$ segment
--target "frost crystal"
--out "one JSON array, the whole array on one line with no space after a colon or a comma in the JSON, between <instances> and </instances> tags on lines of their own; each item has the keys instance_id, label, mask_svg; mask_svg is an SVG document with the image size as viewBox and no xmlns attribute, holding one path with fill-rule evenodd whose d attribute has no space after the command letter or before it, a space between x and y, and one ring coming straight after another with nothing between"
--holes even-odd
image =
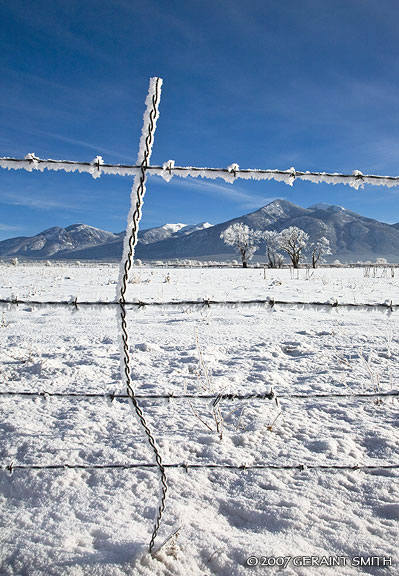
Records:
<instances>
[{"instance_id":1,"label":"frost crystal","mask_svg":"<svg viewBox=\"0 0 399 576\"><path fill-rule=\"evenodd\" d=\"M38 163L39 158L33 153L29 153L25 156L25 160L29 160L30 162L28 166L26 167L27 171L32 171L33 169L37 169L39 164Z\"/></svg>"},{"instance_id":2,"label":"frost crystal","mask_svg":"<svg viewBox=\"0 0 399 576\"><path fill-rule=\"evenodd\" d=\"M288 178L287 183L288 185L293 186L293 184L296 178L296 172L294 167L289 168L290 174Z\"/></svg>"},{"instance_id":3,"label":"frost crystal","mask_svg":"<svg viewBox=\"0 0 399 576\"><path fill-rule=\"evenodd\" d=\"M364 176L362 172L358 170L354 170L352 173L354 177L354 178L349 185L357 190L364 187L364 180L363 176Z\"/></svg>"},{"instance_id":4,"label":"frost crystal","mask_svg":"<svg viewBox=\"0 0 399 576\"><path fill-rule=\"evenodd\" d=\"M233 163L227 167L228 175L225 175L225 178L224 178L226 182L233 183L235 180L237 176L237 172L239 171L239 166L237 163Z\"/></svg>"},{"instance_id":5,"label":"frost crystal","mask_svg":"<svg viewBox=\"0 0 399 576\"><path fill-rule=\"evenodd\" d=\"M167 182L169 182L173 177L173 172L172 172L175 166L175 161L173 160L169 160L163 164L162 170L163 170L162 174L162 178Z\"/></svg>"},{"instance_id":6,"label":"frost crystal","mask_svg":"<svg viewBox=\"0 0 399 576\"><path fill-rule=\"evenodd\" d=\"M90 170L92 177L96 179L100 177L101 175L101 170L100 166L104 165L104 161L102 157L100 156L96 156L90 163L92 167Z\"/></svg>"}]
</instances>

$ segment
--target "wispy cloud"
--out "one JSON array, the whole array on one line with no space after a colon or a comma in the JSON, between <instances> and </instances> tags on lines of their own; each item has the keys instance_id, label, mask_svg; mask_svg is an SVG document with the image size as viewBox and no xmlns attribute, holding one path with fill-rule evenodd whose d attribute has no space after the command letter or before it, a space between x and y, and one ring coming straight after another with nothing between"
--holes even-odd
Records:
<instances>
[{"instance_id":1,"label":"wispy cloud","mask_svg":"<svg viewBox=\"0 0 399 576\"><path fill-rule=\"evenodd\" d=\"M214 196L224 197L238 204L241 208L245 208L249 209L254 208L258 208L276 199L276 196L270 197L265 197L260 195L252 194L234 184L223 184L213 181L191 178L192 177L183 178L175 177L173 180L173 184L169 184L169 186L173 185L178 187L195 189L197 192Z\"/></svg>"},{"instance_id":2,"label":"wispy cloud","mask_svg":"<svg viewBox=\"0 0 399 576\"><path fill-rule=\"evenodd\" d=\"M105 62L112 63L112 57L106 49L101 44L92 42L91 35L72 31L74 26L72 11L68 3L64 6L60 5L54 10L39 10L32 4L14 1L8 5L8 10L13 11L16 18L31 29L35 29L41 32L58 44L64 44L79 54L89 54L94 58L99 59ZM95 24L96 19L94 18L91 24Z\"/></svg>"},{"instance_id":3,"label":"wispy cloud","mask_svg":"<svg viewBox=\"0 0 399 576\"><path fill-rule=\"evenodd\" d=\"M23 132L24 136L30 135L35 137L39 136L44 137L50 140L54 140L80 146L81 147L93 151L96 155L99 154L110 157L118 162L126 162L130 164L134 164L136 160L136 150L132 150L132 154L130 156L120 153L119 151L104 147L100 145L96 145L88 141L81 139L71 138L58 133L46 131L35 128L30 128L25 125L17 126L11 122L9 124L13 131ZM0 146L7 150L7 155L13 155L13 150L12 145L7 137L0 135ZM67 158L74 160L83 160L82 158ZM41 139L39 142L43 148L43 142ZM7 121L3 123L7 126Z\"/></svg>"},{"instance_id":4,"label":"wispy cloud","mask_svg":"<svg viewBox=\"0 0 399 576\"><path fill-rule=\"evenodd\" d=\"M0 223L0 231L6 232L10 232L22 230L23 229L21 226L17 226Z\"/></svg>"},{"instance_id":5,"label":"wispy cloud","mask_svg":"<svg viewBox=\"0 0 399 576\"><path fill-rule=\"evenodd\" d=\"M0 195L0 204L4 204L12 206L21 206L44 210L50 210L59 209L77 212L81 212L81 208L75 205L55 200L30 196L26 196L19 194L17 196L13 194L4 193Z\"/></svg>"},{"instance_id":6,"label":"wispy cloud","mask_svg":"<svg viewBox=\"0 0 399 576\"><path fill-rule=\"evenodd\" d=\"M107 154L116 158L130 162L132 164L134 164L136 159L135 156L135 150L131 156L123 155L116 151L93 144L84 140L71 138L55 133L48 132L37 130L37 132L47 137L55 139L64 142L78 145L98 153Z\"/></svg>"},{"instance_id":7,"label":"wispy cloud","mask_svg":"<svg viewBox=\"0 0 399 576\"><path fill-rule=\"evenodd\" d=\"M151 19L159 22L168 29L171 29L175 33L182 35L188 41L192 43L194 39L197 42L203 38L203 34L200 27L188 23L186 18L179 16L179 10L171 10L167 4L160 3L153 0L148 0L144 3L132 3L131 0L118 0L113 4L117 4L119 9L123 9L130 18L137 18L138 15L147 19L149 14L151 14Z\"/></svg>"}]
</instances>

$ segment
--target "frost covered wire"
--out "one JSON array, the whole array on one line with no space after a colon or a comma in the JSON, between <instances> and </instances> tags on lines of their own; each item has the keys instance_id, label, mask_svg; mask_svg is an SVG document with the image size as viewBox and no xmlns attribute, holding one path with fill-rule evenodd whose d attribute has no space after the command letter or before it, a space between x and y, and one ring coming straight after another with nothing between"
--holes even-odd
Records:
<instances>
[{"instance_id":1,"label":"frost covered wire","mask_svg":"<svg viewBox=\"0 0 399 576\"><path fill-rule=\"evenodd\" d=\"M161 474L160 498L153 531L149 546L149 552L151 553L158 532L161 519L165 506L167 487L165 470L159 450L136 397L132 382L130 365L129 346L126 305L126 295L129 272L132 266L135 247L137 243L139 224L142 213L142 207L145 191L146 172L151 155L157 121L159 114L159 104L162 82L161 78L151 78L146 103L146 109L143 120L143 127L140 142L137 162L140 163L140 173L136 174L133 184L131 195L131 208L130 208L117 289L119 296L120 311L121 373L126 382L127 393L140 423L144 430L155 456L156 464Z\"/></svg>"},{"instance_id":2,"label":"frost covered wire","mask_svg":"<svg viewBox=\"0 0 399 576\"><path fill-rule=\"evenodd\" d=\"M273 180L285 183L292 186L296 179L315 183L346 184L356 189L362 188L366 184L377 186L394 187L399 185L399 176L366 175L355 169L352 174L306 171L298 171L293 168L287 170L267 169L240 169L238 164L232 164L226 168L190 167L175 166L173 159L160 166L146 166L146 174L161 176L167 183L175 176L184 178L188 177L214 179L220 178L227 182L231 183L238 179L251 180ZM72 172L89 173L96 179L103 174L128 176L140 174L141 168L140 163L136 165L112 164L104 163L100 155L91 162L84 162L65 160L41 159L31 153L22 158L0 157L0 167L11 170L24 169L28 171L36 170L40 171L49 170Z\"/></svg>"},{"instance_id":3,"label":"frost covered wire","mask_svg":"<svg viewBox=\"0 0 399 576\"><path fill-rule=\"evenodd\" d=\"M323 393L283 394L276 396L273 391L266 393L236 394L232 393L220 394L176 394L172 393L154 394L136 394L135 399L154 400L178 400L182 399L199 400L213 400L215 404L225 400L233 401L237 400L241 401L250 400L303 399L310 400L315 398L319 399L354 398L366 399L371 398L399 397L399 391L392 390L387 392L363 393ZM11 391L0 391L0 396L9 397L27 397L25 398L40 397L45 399L49 397L78 399L91 398L106 399L112 402L115 400L124 400L130 397L126 394L116 393L76 392L50 392L42 390L40 391Z\"/></svg>"},{"instance_id":4,"label":"frost covered wire","mask_svg":"<svg viewBox=\"0 0 399 576\"><path fill-rule=\"evenodd\" d=\"M186 471L200 469L219 469L242 470L297 470L301 471L312 470L332 471L336 470L347 471L357 471L399 469L399 464L371 464L367 465L357 464L328 465L318 464L289 464L283 465L263 463L250 465L245 464L201 463L197 464L187 463L167 463L163 464L164 468L180 468ZM81 470L131 469L149 469L158 468L157 464L144 462L132 463L88 464L73 464L69 463L59 464L15 464L12 462L8 464L0 464L0 469L7 471L11 473L15 470L66 470L70 469Z\"/></svg>"},{"instance_id":5,"label":"frost covered wire","mask_svg":"<svg viewBox=\"0 0 399 576\"><path fill-rule=\"evenodd\" d=\"M279 306L295 306L300 308L315 309L323 308L328 309L332 309L374 311L384 311L393 312L399 310L399 304L394 304L392 300L388 299L382 303L351 303L339 302L335 299L331 299L325 302L287 301L270 298L264 299L240 300L225 300L221 301L208 299L192 300L150 301L123 301L124 309L131 308L141 309L154 307L164 309L184 308L197 309L209 308L213 307L220 308L229 308L248 307L272 309ZM80 301L76 298L69 300L58 300L50 301L13 298L5 299L0 299L0 306L7 307L23 305L37 307L68 307L77 310L81 307L98 307L99 309L103 307L121 306L120 301Z\"/></svg>"}]
</instances>

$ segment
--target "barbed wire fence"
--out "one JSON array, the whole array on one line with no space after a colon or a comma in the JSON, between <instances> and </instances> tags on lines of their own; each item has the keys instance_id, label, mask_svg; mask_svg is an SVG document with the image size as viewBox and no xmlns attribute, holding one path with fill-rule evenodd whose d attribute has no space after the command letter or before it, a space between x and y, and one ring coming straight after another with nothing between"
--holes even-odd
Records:
<instances>
[{"instance_id":1,"label":"barbed wire fence","mask_svg":"<svg viewBox=\"0 0 399 576\"><path fill-rule=\"evenodd\" d=\"M266 310L281 307L295 307L307 309L342 310L384 311L390 313L399 310L399 304L394 304L392 300L388 298L384 303L379 302L373 303L339 302L335 297L326 302L310 301L285 301L272 298L264 299L228 300L201 299L197 300L147 301L138 300L134 301L124 301L124 306L132 308L141 309L152 307L165 310L178 308L182 309L187 307L198 310L210 308L223 308L260 307ZM120 302L111 300L107 301L78 301L77 297L68 300L39 300L21 299L15 297L7 299L0 299L0 307L16 307L20 305L36 307L68 308L77 310L81 307L120 307Z\"/></svg>"},{"instance_id":2,"label":"barbed wire fence","mask_svg":"<svg viewBox=\"0 0 399 576\"><path fill-rule=\"evenodd\" d=\"M393 187L399 185L399 177L372 175L366 175L356 169L350 174L289 170L240 169L239 164L232 164L226 168L184 167L176 166L172 159L160 166L150 166L150 161L159 109L162 80L158 78L151 78L147 97L137 163L136 165L106 164L100 155L91 162L81 162L62 160L42 159L31 153L24 158L0 158L0 168L43 172L47 170L88 173L95 178L106 175L134 176L130 208L117 289L117 299L112 301L78 301L77 297L68 301L20 299L16 297L0 300L0 307L12 308L24 305L36 307L67 307L75 311L80 308L115 307L118 312L119 322L121 376L126 385L126 393L55 392L39 391L0 391L0 397L19 397L23 398L42 397L81 399L129 400L154 454L155 462L93 464L75 464L69 463L48 465L32 464L0 464L0 468L11 473L15 470L51 470L80 469L99 470L148 468L158 470L160 477L160 497L149 546L150 554L153 549L165 507L167 488L166 469L177 468L188 470L206 469L259 470L360 470L399 469L399 464L358 465L296 464L277 465L266 463L252 464L184 463L165 463L138 400L164 400L195 399L213 401L214 407L223 400L229 401L240 400L266 400L278 402L278 398L301 399L337 399L354 398L358 400L374 398L399 397L399 391L364 393L321 393L276 395L272 387L268 393L235 394L176 394L172 393L150 394L137 394L132 381L127 312L129 308L143 309L149 307L166 309L187 308L197 310L212 308L258 307L267 310L292 306L305 309L377 311L393 314L399 309L399 305L388 299L382 303L344 303L333 298L326 302L286 301L271 298L246 300L173 300L168 302L148 301L126 301L127 284L133 261L146 186L147 175L157 175L169 182L174 176L181 177L221 178L230 184L238 179L251 180L275 180L292 186L297 179L315 183L346 184L358 190L366 184L376 186Z\"/></svg>"},{"instance_id":3,"label":"barbed wire fence","mask_svg":"<svg viewBox=\"0 0 399 576\"><path fill-rule=\"evenodd\" d=\"M190 463L163 463L164 469L182 469L186 470L207 469L257 470L330 470L394 470L399 469L399 464L357 465L344 465L302 464L288 464L284 465L262 464L256 464L250 465L246 464ZM0 469L6 470L11 473L15 470L64 470L68 469L85 470L118 469L136 469L134 468L151 469L158 468L157 464L142 462L137 463L85 464L68 464L70 463L48 465L32 464L15 464L1 465Z\"/></svg>"},{"instance_id":4,"label":"barbed wire fence","mask_svg":"<svg viewBox=\"0 0 399 576\"><path fill-rule=\"evenodd\" d=\"M254 400L303 399L309 399L362 398L366 399L370 398L399 397L399 391L377 392L370 393L366 392L362 393L351 392L345 393L330 393L282 394L276 395L273 389L270 392L245 394L235 393L199 394L176 394L172 392L160 394L136 394L136 399L161 400L198 399L213 400L213 405L223 400ZM52 392L43 390L33 391L8 391L0 391L0 396L40 397L91 398L107 399L111 401L129 398L129 394L115 393L83 392Z\"/></svg>"},{"instance_id":5,"label":"barbed wire fence","mask_svg":"<svg viewBox=\"0 0 399 576\"><path fill-rule=\"evenodd\" d=\"M192 167L175 166L174 161L170 160L161 166L147 165L144 170L147 174L160 176L168 182L175 176L183 178L188 177L214 179L220 178L231 184L238 179L251 180L273 180L285 183L292 186L297 179L314 183L345 184L357 189L367 184L375 186L394 187L399 185L399 176L366 175L356 169L351 174L303 171L298 171L293 168L286 170L260 169L241 169L237 163L224 168ZM135 176L141 172L141 165L105 164L101 156L97 156L92 162L81 162L65 160L40 159L33 153L28 153L25 158L18 158L0 157L0 167L11 170L17 170L24 169L28 171L60 171L86 173L91 174L94 179L106 175Z\"/></svg>"}]
</instances>

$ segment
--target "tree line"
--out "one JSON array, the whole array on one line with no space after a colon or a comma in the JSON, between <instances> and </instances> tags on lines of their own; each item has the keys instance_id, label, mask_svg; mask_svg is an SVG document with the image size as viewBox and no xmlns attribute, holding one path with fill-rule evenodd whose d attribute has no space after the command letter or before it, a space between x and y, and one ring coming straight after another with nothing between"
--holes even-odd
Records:
<instances>
[{"instance_id":1,"label":"tree line","mask_svg":"<svg viewBox=\"0 0 399 576\"><path fill-rule=\"evenodd\" d=\"M324 255L331 254L329 240L323 236L317 241L309 244L309 235L303 230L297 227L292 226L279 232L275 231L259 231L251 229L246 225L242 223L234 223L221 233L220 238L228 245L233 247L239 252L243 266L245 269L262 242L266 242L266 253L269 268L281 268L285 259L283 254L287 254L294 268L298 268L305 252L310 250L312 267L316 268L318 262L323 260Z\"/></svg>"}]
</instances>

